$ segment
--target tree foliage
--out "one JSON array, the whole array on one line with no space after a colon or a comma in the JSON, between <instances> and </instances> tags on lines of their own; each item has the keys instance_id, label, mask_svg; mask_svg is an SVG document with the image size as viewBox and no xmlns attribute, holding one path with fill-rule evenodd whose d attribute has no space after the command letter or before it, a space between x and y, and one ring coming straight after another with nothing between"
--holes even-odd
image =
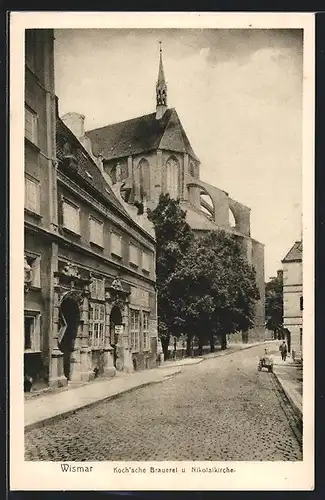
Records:
<instances>
[{"instance_id":1,"label":"tree foliage","mask_svg":"<svg viewBox=\"0 0 325 500\"><path fill-rule=\"evenodd\" d=\"M181 322L178 319L178 298L175 294L174 281L174 274L178 269L179 264L193 242L194 238L194 234L186 221L186 212L182 210L179 201L170 198L169 194L162 194L155 209L148 211L149 219L154 223L157 243L156 264L156 283L158 299L158 332L166 356L169 340L171 334L178 335L181 333L180 326Z\"/></svg>"},{"instance_id":2,"label":"tree foliage","mask_svg":"<svg viewBox=\"0 0 325 500\"><path fill-rule=\"evenodd\" d=\"M179 298L179 314L183 321L183 327L188 335L197 335L201 344L215 335L224 338L228 334L238 331L246 330L253 325L255 305L260 296L256 285L255 272L241 252L241 248L235 237L222 231L212 231L196 237L194 243L184 257L173 277Z\"/></svg>"},{"instance_id":3,"label":"tree foliage","mask_svg":"<svg viewBox=\"0 0 325 500\"><path fill-rule=\"evenodd\" d=\"M283 326L283 277L280 272L277 277L271 278L269 282L265 286L265 305L266 327L274 332L274 335L276 338L278 333L282 332Z\"/></svg>"},{"instance_id":4,"label":"tree foliage","mask_svg":"<svg viewBox=\"0 0 325 500\"><path fill-rule=\"evenodd\" d=\"M155 226L157 242L156 270L158 301L158 329L165 354L168 347L170 334L177 336L184 332L187 336L189 349L191 340L195 335L201 345L217 336L224 340L227 334L248 329L253 324L255 304L259 297L254 270L242 253L240 245L234 236L221 231L205 231L198 235L193 232L186 221L186 212L182 210L178 201L170 199L169 195L161 195L158 206L148 214Z\"/></svg>"}]
</instances>

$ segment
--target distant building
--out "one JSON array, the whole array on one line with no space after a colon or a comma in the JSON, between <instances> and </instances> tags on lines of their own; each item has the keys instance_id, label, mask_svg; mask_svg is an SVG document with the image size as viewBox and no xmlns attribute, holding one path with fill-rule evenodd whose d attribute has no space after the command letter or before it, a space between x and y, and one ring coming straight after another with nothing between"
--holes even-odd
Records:
<instances>
[{"instance_id":1,"label":"distant building","mask_svg":"<svg viewBox=\"0 0 325 500\"><path fill-rule=\"evenodd\" d=\"M293 355L298 356L302 355L303 318L303 283L302 279L303 257L303 248L302 241L296 241L285 257L282 261L283 267L283 298L284 320L284 327L289 350Z\"/></svg>"},{"instance_id":2,"label":"distant building","mask_svg":"<svg viewBox=\"0 0 325 500\"><path fill-rule=\"evenodd\" d=\"M255 325L250 334L250 338L265 339L264 245L251 237L250 228L250 208L231 198L228 193L200 180L200 162L191 145L176 110L167 106L167 90L162 59L162 52L160 51L158 77L156 85L156 112L85 132L86 136L91 142L94 155L103 159L104 169L115 184L117 175L123 180L124 197L130 203L138 204L146 200L148 207L154 208L158 202L161 193L168 193L172 199L180 198L181 207L187 212L187 220L192 229L199 233L203 231L221 229L234 235L240 243L243 253L256 270L256 279L261 299L256 303Z\"/></svg>"},{"instance_id":3,"label":"distant building","mask_svg":"<svg viewBox=\"0 0 325 500\"><path fill-rule=\"evenodd\" d=\"M118 181L113 187L109 176L103 171L100 159L95 159L79 139L83 136L83 116L71 113L60 119L54 89L53 52L53 30L26 30L25 144L25 343L24 362L25 382L32 381L34 388L46 385L63 386L70 382L90 381L97 376L112 376L117 371L130 371L157 366L157 331L155 273L155 258L156 244L154 230L145 213L139 215L137 209L126 204L121 196Z\"/></svg>"}]
</instances>

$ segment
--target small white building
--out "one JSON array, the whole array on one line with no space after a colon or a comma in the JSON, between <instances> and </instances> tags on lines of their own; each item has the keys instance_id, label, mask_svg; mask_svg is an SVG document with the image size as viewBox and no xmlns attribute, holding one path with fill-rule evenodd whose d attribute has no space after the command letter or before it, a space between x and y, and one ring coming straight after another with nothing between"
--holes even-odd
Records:
<instances>
[{"instance_id":1,"label":"small white building","mask_svg":"<svg viewBox=\"0 0 325 500\"><path fill-rule=\"evenodd\" d=\"M302 345L303 323L302 319L303 315L303 296L302 273L302 260L303 248L302 241L296 241L285 257L282 261L283 267L283 314L284 326L288 348L294 358L302 357Z\"/></svg>"}]
</instances>

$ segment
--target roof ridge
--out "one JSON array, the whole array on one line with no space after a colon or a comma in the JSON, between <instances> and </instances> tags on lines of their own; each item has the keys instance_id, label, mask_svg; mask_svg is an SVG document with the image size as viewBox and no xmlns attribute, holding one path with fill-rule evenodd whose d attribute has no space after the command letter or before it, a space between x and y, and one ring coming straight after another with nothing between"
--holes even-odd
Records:
<instances>
[{"instance_id":1,"label":"roof ridge","mask_svg":"<svg viewBox=\"0 0 325 500\"><path fill-rule=\"evenodd\" d=\"M111 126L123 124L127 122L131 122L132 121L137 120L156 114L155 112L151 112L153 113L148 113L140 116L131 118L121 121L110 123L101 127L96 128L86 131L85 130L85 134L99 130L101 130Z\"/></svg>"}]
</instances>

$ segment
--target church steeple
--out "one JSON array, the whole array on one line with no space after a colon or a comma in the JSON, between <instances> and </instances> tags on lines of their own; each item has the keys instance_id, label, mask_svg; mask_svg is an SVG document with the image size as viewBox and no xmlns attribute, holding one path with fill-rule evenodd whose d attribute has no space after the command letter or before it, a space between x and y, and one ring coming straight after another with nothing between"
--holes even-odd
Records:
<instances>
[{"instance_id":1,"label":"church steeple","mask_svg":"<svg viewBox=\"0 0 325 500\"><path fill-rule=\"evenodd\" d=\"M165 79L162 58L162 51L161 42L159 42L160 46L160 57L159 64L158 79L156 85L156 119L161 119L167 109L167 87Z\"/></svg>"}]
</instances>

